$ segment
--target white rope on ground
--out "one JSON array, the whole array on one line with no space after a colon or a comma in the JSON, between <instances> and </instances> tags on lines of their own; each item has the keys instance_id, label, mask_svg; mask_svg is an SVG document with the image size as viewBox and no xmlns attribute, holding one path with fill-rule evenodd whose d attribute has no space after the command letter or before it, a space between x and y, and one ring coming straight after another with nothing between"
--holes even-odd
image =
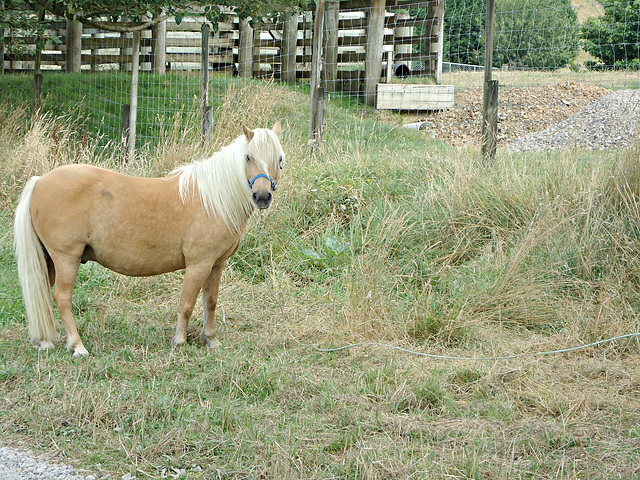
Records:
<instances>
[{"instance_id":1,"label":"white rope on ground","mask_svg":"<svg viewBox=\"0 0 640 480\"><path fill-rule=\"evenodd\" d=\"M261 216L259 222L259 254L262 268L265 274L265 281L270 295L280 311L282 323L287 333L292 340L301 347L310 348L318 352L325 353L330 353L360 347L379 347L394 350L413 355L435 359L446 360L469 361L503 361L527 357L546 356L577 351L627 338L631 338L640 336L640 332L629 333L612 337L587 344L561 349L536 352L530 352L501 356L487 356L483 357L469 356L453 356L420 352L393 345L375 342L363 342L347 344L339 347L329 348L323 348L313 344L304 343L296 338L289 328L283 306L276 296L272 288L269 276L266 271L263 255L262 240L264 233L263 217Z\"/></svg>"}]
</instances>

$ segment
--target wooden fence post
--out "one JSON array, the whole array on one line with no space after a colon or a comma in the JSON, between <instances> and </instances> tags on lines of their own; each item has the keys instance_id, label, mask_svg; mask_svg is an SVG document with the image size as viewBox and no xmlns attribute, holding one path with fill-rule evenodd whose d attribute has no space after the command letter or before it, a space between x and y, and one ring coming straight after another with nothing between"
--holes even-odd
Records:
<instances>
[{"instance_id":1,"label":"wooden fence post","mask_svg":"<svg viewBox=\"0 0 640 480\"><path fill-rule=\"evenodd\" d=\"M141 38L140 30L133 33L132 46L132 70L130 96L130 108L128 136L128 148L127 155L129 160L133 160L135 152L136 131L137 123L138 88L139 70L140 37Z\"/></svg>"},{"instance_id":2,"label":"wooden fence post","mask_svg":"<svg viewBox=\"0 0 640 480\"><path fill-rule=\"evenodd\" d=\"M5 70L4 66L5 52L5 39L4 41L5 34L5 30L2 28L0 28L0 74L4 74ZM4 0L0 0L0 10L4 11Z\"/></svg>"},{"instance_id":3,"label":"wooden fence post","mask_svg":"<svg viewBox=\"0 0 640 480\"><path fill-rule=\"evenodd\" d=\"M315 141L315 145L318 146L322 143L323 137L324 101L324 90L321 84L322 43L323 29L325 0L317 0L312 45L312 62L310 83L311 91L311 108L309 128L309 134Z\"/></svg>"},{"instance_id":4,"label":"wooden fence post","mask_svg":"<svg viewBox=\"0 0 640 480\"><path fill-rule=\"evenodd\" d=\"M123 162L126 162L129 149L129 140L130 104L123 104L122 109L122 131L121 154L121 158Z\"/></svg>"},{"instance_id":5,"label":"wooden fence post","mask_svg":"<svg viewBox=\"0 0 640 480\"><path fill-rule=\"evenodd\" d=\"M482 153L485 160L494 159L497 148L497 130L498 108L498 80L492 80L484 84L483 114Z\"/></svg>"},{"instance_id":6,"label":"wooden fence post","mask_svg":"<svg viewBox=\"0 0 640 480\"><path fill-rule=\"evenodd\" d=\"M34 115L38 113L41 107L43 76L41 69L42 50L42 46L44 43L44 39L42 35L36 34L36 41L35 60L34 73L33 96L33 113ZM45 15L45 8L40 7L38 14L38 20L40 24L44 21Z\"/></svg>"},{"instance_id":7,"label":"wooden fence post","mask_svg":"<svg viewBox=\"0 0 640 480\"><path fill-rule=\"evenodd\" d=\"M253 74L253 30L249 23L249 19L240 20L239 29L240 34L238 52L239 74L240 77L251 78Z\"/></svg>"},{"instance_id":8,"label":"wooden fence post","mask_svg":"<svg viewBox=\"0 0 640 480\"><path fill-rule=\"evenodd\" d=\"M166 74L166 37L167 29L166 20L156 23L152 28L152 40L151 63L152 72L158 74ZM156 18L164 13L160 12L153 15Z\"/></svg>"},{"instance_id":9,"label":"wooden fence post","mask_svg":"<svg viewBox=\"0 0 640 480\"><path fill-rule=\"evenodd\" d=\"M297 45L297 40L299 16L294 13L287 13L285 16L281 53L281 78L283 82L290 84L295 84L296 80L296 67Z\"/></svg>"},{"instance_id":10,"label":"wooden fence post","mask_svg":"<svg viewBox=\"0 0 640 480\"><path fill-rule=\"evenodd\" d=\"M445 4L445 0L439 0L437 4L436 17L438 24L438 41L436 45L437 50L436 73L436 84L441 86L442 82L442 76L444 37L444 20Z\"/></svg>"},{"instance_id":11,"label":"wooden fence post","mask_svg":"<svg viewBox=\"0 0 640 480\"><path fill-rule=\"evenodd\" d=\"M482 138L482 155L485 160L493 159L495 155L497 146L497 119L498 97L498 82L492 80L493 46L493 33L494 13L495 7L494 0L487 0L486 5L485 48L485 69L484 82L483 105Z\"/></svg>"},{"instance_id":12,"label":"wooden fence post","mask_svg":"<svg viewBox=\"0 0 640 480\"><path fill-rule=\"evenodd\" d=\"M211 111L208 103L209 89L209 40L210 28L209 24L205 24L202 26L201 47L201 90L200 94L201 104L200 112L201 122L201 138L203 145L209 137L211 132Z\"/></svg>"},{"instance_id":13,"label":"wooden fence post","mask_svg":"<svg viewBox=\"0 0 640 480\"><path fill-rule=\"evenodd\" d=\"M337 82L338 38L339 12L340 1L329 1L325 6L324 48L324 59L322 73L324 80L325 88L330 91L335 91Z\"/></svg>"},{"instance_id":14,"label":"wooden fence post","mask_svg":"<svg viewBox=\"0 0 640 480\"><path fill-rule=\"evenodd\" d=\"M368 21L367 32L367 42L365 62L365 73L364 100L367 105L374 105L376 96L376 86L381 78L385 12L386 0L372 0Z\"/></svg>"},{"instance_id":15,"label":"wooden fence post","mask_svg":"<svg viewBox=\"0 0 640 480\"><path fill-rule=\"evenodd\" d=\"M66 24L66 62L65 69L67 73L75 73L81 71L82 57L81 59L82 49L82 29L83 31L82 23L76 20L71 20L67 19Z\"/></svg>"}]
</instances>

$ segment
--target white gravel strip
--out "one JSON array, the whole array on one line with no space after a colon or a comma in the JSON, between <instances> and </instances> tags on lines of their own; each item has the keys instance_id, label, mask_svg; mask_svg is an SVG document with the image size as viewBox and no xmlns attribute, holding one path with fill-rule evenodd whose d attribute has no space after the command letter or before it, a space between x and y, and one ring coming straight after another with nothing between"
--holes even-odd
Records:
<instances>
[{"instance_id":1,"label":"white gravel strip","mask_svg":"<svg viewBox=\"0 0 640 480\"><path fill-rule=\"evenodd\" d=\"M98 477L91 474L84 475L70 466L62 464L54 464L37 457L30 451L0 446L0 480L99 480L105 480L111 478L109 474ZM121 477L121 480L133 480L136 478L130 474L126 474Z\"/></svg>"},{"instance_id":2,"label":"white gravel strip","mask_svg":"<svg viewBox=\"0 0 640 480\"><path fill-rule=\"evenodd\" d=\"M590 104L582 110L563 121L551 126L543 131L531 133L517 139L506 147L513 151L530 151L576 149L591 149L595 150L624 149L637 142L640 131L640 90L621 90L608 93Z\"/></svg>"},{"instance_id":3,"label":"white gravel strip","mask_svg":"<svg viewBox=\"0 0 640 480\"><path fill-rule=\"evenodd\" d=\"M30 451L23 451L8 447L0 447L0 479L5 480L96 480L96 477L92 475L85 476L80 474L71 467L63 464L52 464L36 457Z\"/></svg>"}]
</instances>

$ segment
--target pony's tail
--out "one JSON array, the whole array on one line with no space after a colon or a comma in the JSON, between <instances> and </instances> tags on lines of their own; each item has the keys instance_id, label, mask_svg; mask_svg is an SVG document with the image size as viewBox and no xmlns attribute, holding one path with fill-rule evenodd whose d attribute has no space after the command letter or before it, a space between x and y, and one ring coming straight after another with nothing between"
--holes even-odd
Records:
<instances>
[{"instance_id":1,"label":"pony's tail","mask_svg":"<svg viewBox=\"0 0 640 480\"><path fill-rule=\"evenodd\" d=\"M18 275L22 289L25 306L30 338L33 343L39 347L45 349L51 348L57 335L54 319L51 298L51 289L44 249L33 226L30 213L30 206L33 192L40 177L32 177L27 183L22 193L15 212L14 229L14 245L16 254Z\"/></svg>"}]
</instances>

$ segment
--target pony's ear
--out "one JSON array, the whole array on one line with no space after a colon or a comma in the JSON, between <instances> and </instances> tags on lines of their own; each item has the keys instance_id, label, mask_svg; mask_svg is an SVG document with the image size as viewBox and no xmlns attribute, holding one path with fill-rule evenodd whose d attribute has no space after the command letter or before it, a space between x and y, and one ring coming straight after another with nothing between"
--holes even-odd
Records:
<instances>
[{"instance_id":1,"label":"pony's ear","mask_svg":"<svg viewBox=\"0 0 640 480\"><path fill-rule=\"evenodd\" d=\"M281 124L282 123L278 122L272 127L272 130L276 135L279 139L282 139L282 133Z\"/></svg>"},{"instance_id":2,"label":"pony's ear","mask_svg":"<svg viewBox=\"0 0 640 480\"><path fill-rule=\"evenodd\" d=\"M254 135L254 132L243 125L243 130L244 134L248 141L251 141Z\"/></svg>"}]
</instances>

